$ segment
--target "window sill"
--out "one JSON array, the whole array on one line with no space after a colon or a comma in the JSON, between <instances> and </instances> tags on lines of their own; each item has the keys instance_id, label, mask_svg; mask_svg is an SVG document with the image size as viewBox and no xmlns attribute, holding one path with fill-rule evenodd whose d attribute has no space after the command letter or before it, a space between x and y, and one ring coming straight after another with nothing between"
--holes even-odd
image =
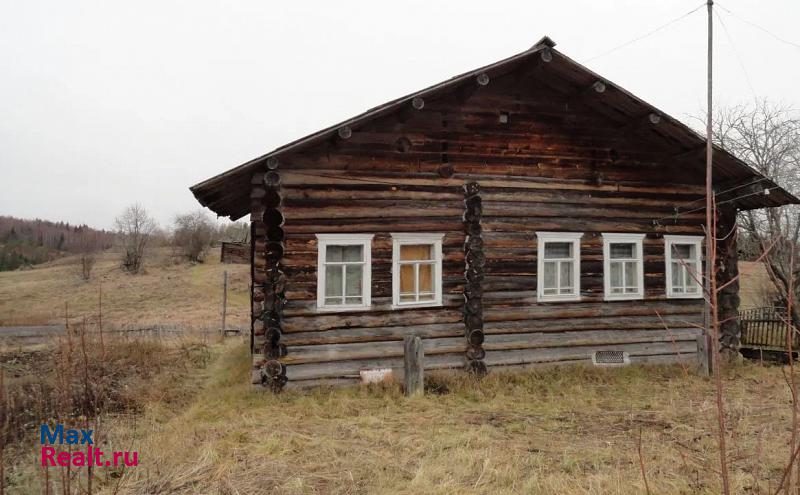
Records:
<instances>
[{"instance_id":1,"label":"window sill","mask_svg":"<svg viewBox=\"0 0 800 495\"><path fill-rule=\"evenodd\" d=\"M392 304L391 309L394 310L406 309L423 308L442 307L443 305L441 301L432 301L434 302L416 303L412 303L400 304L398 303Z\"/></svg>"},{"instance_id":2,"label":"window sill","mask_svg":"<svg viewBox=\"0 0 800 495\"><path fill-rule=\"evenodd\" d=\"M701 291L700 293L694 294L671 294L667 293L666 297L668 298L666 299L703 299L704 295Z\"/></svg>"},{"instance_id":3,"label":"window sill","mask_svg":"<svg viewBox=\"0 0 800 495\"><path fill-rule=\"evenodd\" d=\"M571 302L580 301L581 297L579 293L575 295L563 296L537 296L537 302L547 303L548 302Z\"/></svg>"},{"instance_id":4,"label":"window sill","mask_svg":"<svg viewBox=\"0 0 800 495\"><path fill-rule=\"evenodd\" d=\"M628 294L624 295L604 295L604 301L610 302L617 301L641 300L645 299L644 298L644 294Z\"/></svg>"},{"instance_id":5,"label":"window sill","mask_svg":"<svg viewBox=\"0 0 800 495\"><path fill-rule=\"evenodd\" d=\"M316 312L321 313L331 313L354 312L364 312L372 310L372 306L366 306L361 305L357 306L346 306L324 307L316 306Z\"/></svg>"}]
</instances>

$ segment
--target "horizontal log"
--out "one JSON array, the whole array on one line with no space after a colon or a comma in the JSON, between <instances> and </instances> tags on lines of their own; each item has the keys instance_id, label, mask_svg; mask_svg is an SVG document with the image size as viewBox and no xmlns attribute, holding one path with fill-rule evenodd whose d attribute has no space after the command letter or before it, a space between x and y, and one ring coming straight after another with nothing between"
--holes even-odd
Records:
<instances>
[{"instance_id":1,"label":"horizontal log","mask_svg":"<svg viewBox=\"0 0 800 495\"><path fill-rule=\"evenodd\" d=\"M663 330L665 325L670 329L701 328L703 321L702 315L699 311L695 314L674 315L650 316L632 316L569 318L499 321L484 322L484 330L487 335L496 334L546 332L563 332L583 330L633 330L642 329Z\"/></svg>"},{"instance_id":2,"label":"horizontal log","mask_svg":"<svg viewBox=\"0 0 800 495\"><path fill-rule=\"evenodd\" d=\"M430 202L421 202L385 201L375 200L372 205L357 206L353 205L345 206L325 206L323 210L319 207L295 207L285 206L284 211L286 216L294 221L298 220L319 219L380 218L451 217L460 219L464 211L463 206L456 203L447 203L441 204Z\"/></svg>"},{"instance_id":3,"label":"horizontal log","mask_svg":"<svg viewBox=\"0 0 800 495\"><path fill-rule=\"evenodd\" d=\"M534 333L494 334L487 336L483 343L483 347L488 351L536 348L579 346L600 346L612 344L644 343L649 342L696 342L696 337L700 333L700 329L674 329L670 330L657 329L653 330L607 330Z\"/></svg>"},{"instance_id":4,"label":"horizontal log","mask_svg":"<svg viewBox=\"0 0 800 495\"><path fill-rule=\"evenodd\" d=\"M292 346L325 344L388 341L402 341L406 335L415 334L423 338L433 338L458 337L464 335L464 327L459 323L440 324L357 328L287 333L282 336L281 342Z\"/></svg>"},{"instance_id":5,"label":"horizontal log","mask_svg":"<svg viewBox=\"0 0 800 495\"><path fill-rule=\"evenodd\" d=\"M662 314L699 314L703 308L703 301L689 300L671 300L662 302L648 302L640 301L632 305L630 301L600 304L586 303L542 303L526 308L489 307L484 309L484 322L522 320L572 318L580 317L589 318L619 316L654 316L656 311ZM490 298L485 295L485 303Z\"/></svg>"},{"instance_id":6,"label":"horizontal log","mask_svg":"<svg viewBox=\"0 0 800 495\"><path fill-rule=\"evenodd\" d=\"M704 191L701 185L661 183L657 185L632 182L628 183L621 181L614 184L595 185L577 180L567 180L520 176L508 177L493 177L489 175L480 175L475 178L480 179L481 187L507 187L517 189L527 189L591 191L597 190L624 193L672 193L676 190L681 190L687 194L702 195ZM376 171L361 173L357 177L353 177L352 172L343 173L329 170L298 170L284 172L283 180L284 185L324 184L329 186L346 185L369 182L388 184L398 187L415 185L422 186L442 186L463 187L463 179L457 177L444 179L432 173L428 176L410 177L407 171L398 173L380 173ZM438 152L435 159L439 159Z\"/></svg>"},{"instance_id":7,"label":"horizontal log","mask_svg":"<svg viewBox=\"0 0 800 495\"><path fill-rule=\"evenodd\" d=\"M344 314L336 313L327 313L314 316L299 316L291 317L287 316L283 322L282 327L285 333L302 332L313 330L324 330L338 328L373 327L394 326L406 325L411 326L460 322L462 318L460 310L456 308L448 308L407 308L386 313L370 312Z\"/></svg>"},{"instance_id":8,"label":"horizontal log","mask_svg":"<svg viewBox=\"0 0 800 495\"><path fill-rule=\"evenodd\" d=\"M316 345L310 346L288 346L288 355L280 360L285 364L299 364L319 362L344 361L363 359L376 359L396 357L403 357L403 341L384 341L379 342ZM466 352L466 343L463 338L436 338L423 340L424 352L426 356L451 353Z\"/></svg>"},{"instance_id":9,"label":"horizontal log","mask_svg":"<svg viewBox=\"0 0 800 495\"><path fill-rule=\"evenodd\" d=\"M523 373L531 369L537 369L558 366L573 366L577 365L592 366L591 357L586 357L582 359L568 359L557 361L530 362L524 364L502 365L494 365L489 368L491 373ZM697 357L696 353L687 352L679 354L665 354L638 356L630 356L630 363L637 365L665 365L681 363L689 364L693 364L697 362Z\"/></svg>"},{"instance_id":10,"label":"horizontal log","mask_svg":"<svg viewBox=\"0 0 800 495\"><path fill-rule=\"evenodd\" d=\"M487 351L484 361L489 366L552 362L568 360L575 360L590 359L592 353L599 350L615 350L627 352L632 356L664 355L671 354L696 354L696 342L688 341L683 341L676 344L670 343L652 343L622 344L595 346L556 348L542 348L515 350Z\"/></svg>"},{"instance_id":11,"label":"horizontal log","mask_svg":"<svg viewBox=\"0 0 800 495\"><path fill-rule=\"evenodd\" d=\"M554 217L577 218L635 218L652 220L671 216L674 212L674 204L665 203L657 207L642 207L632 208L625 205L612 205L596 203L586 204L525 203L515 202L499 202L485 201L483 205L483 217L518 217L543 218ZM702 223L705 215L703 211L692 213L683 213L679 218L684 222Z\"/></svg>"},{"instance_id":12,"label":"horizontal log","mask_svg":"<svg viewBox=\"0 0 800 495\"><path fill-rule=\"evenodd\" d=\"M395 376L402 375L404 362L402 357L392 357L394 358L360 360L290 365L287 368L287 377L290 382L295 381L325 378L360 378L360 369L376 369L387 368L392 369ZM427 355L427 348L424 363L425 371L434 370L460 368L464 366L465 360L463 352L437 355Z\"/></svg>"}]
</instances>

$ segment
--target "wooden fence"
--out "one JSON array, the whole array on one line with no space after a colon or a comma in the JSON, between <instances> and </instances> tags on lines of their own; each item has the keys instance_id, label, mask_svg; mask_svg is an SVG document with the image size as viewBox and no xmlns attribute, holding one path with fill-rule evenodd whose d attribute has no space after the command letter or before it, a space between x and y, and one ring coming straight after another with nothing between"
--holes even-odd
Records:
<instances>
[{"instance_id":1,"label":"wooden fence","mask_svg":"<svg viewBox=\"0 0 800 495\"><path fill-rule=\"evenodd\" d=\"M741 327L741 347L747 349L755 349L773 351L788 351L787 332L788 328L784 321L787 315L786 308L778 307L761 307L743 310L739 312ZM800 349L800 334L793 332L792 349L796 350Z\"/></svg>"}]
</instances>

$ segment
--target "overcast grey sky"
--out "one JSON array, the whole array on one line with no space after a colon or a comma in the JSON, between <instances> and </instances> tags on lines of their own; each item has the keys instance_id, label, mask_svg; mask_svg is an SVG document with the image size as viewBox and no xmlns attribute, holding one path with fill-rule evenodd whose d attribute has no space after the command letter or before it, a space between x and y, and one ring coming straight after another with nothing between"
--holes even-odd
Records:
<instances>
[{"instance_id":1,"label":"overcast grey sky","mask_svg":"<svg viewBox=\"0 0 800 495\"><path fill-rule=\"evenodd\" d=\"M221 1L0 0L0 214L87 223L97 227L112 227L114 216L129 203L139 201L166 225L176 213L199 207L187 187L283 144L386 101L527 49L544 34L551 35L562 52L582 63L700 6L701 0L641 1L411 1L390 3L375 1ZM587 63L588 67L680 119L703 110L705 75L705 8L649 37ZM736 50L716 17L716 102L721 105L752 101L754 94L794 105L800 104L800 49L783 44L720 9L720 14ZM800 1L723 0L720 4L739 16L799 43Z\"/></svg>"}]
</instances>

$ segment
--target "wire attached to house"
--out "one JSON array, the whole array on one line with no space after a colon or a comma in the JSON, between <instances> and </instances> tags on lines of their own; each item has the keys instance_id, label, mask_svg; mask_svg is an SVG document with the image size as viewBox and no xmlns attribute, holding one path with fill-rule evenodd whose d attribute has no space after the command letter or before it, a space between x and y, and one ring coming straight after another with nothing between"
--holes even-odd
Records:
<instances>
[{"instance_id":1,"label":"wire attached to house","mask_svg":"<svg viewBox=\"0 0 800 495\"><path fill-rule=\"evenodd\" d=\"M769 179L765 177L761 177L748 183L743 184L734 186L724 190L715 192L714 197L719 196L735 190L750 186ZM699 198L676 205L673 206L677 213L679 209L698 202L705 200L705 194Z\"/></svg>"},{"instance_id":2,"label":"wire attached to house","mask_svg":"<svg viewBox=\"0 0 800 495\"><path fill-rule=\"evenodd\" d=\"M694 9L660 26L644 34L630 40L607 51L585 60L586 63L590 62L594 60L615 52L632 44L647 38L680 21L706 6L706 2L704 2Z\"/></svg>"},{"instance_id":3,"label":"wire attached to house","mask_svg":"<svg viewBox=\"0 0 800 495\"><path fill-rule=\"evenodd\" d=\"M757 195L769 195L771 191L780 189L779 186L765 188L760 191L746 194L715 203L715 205L721 205L735 202L741 199ZM678 212L676 206L676 213L673 215L652 220L654 224L659 224L663 220L676 220L681 216L705 210L705 206L682 212ZM736 188L744 187L745 186L740 186Z\"/></svg>"}]
</instances>

